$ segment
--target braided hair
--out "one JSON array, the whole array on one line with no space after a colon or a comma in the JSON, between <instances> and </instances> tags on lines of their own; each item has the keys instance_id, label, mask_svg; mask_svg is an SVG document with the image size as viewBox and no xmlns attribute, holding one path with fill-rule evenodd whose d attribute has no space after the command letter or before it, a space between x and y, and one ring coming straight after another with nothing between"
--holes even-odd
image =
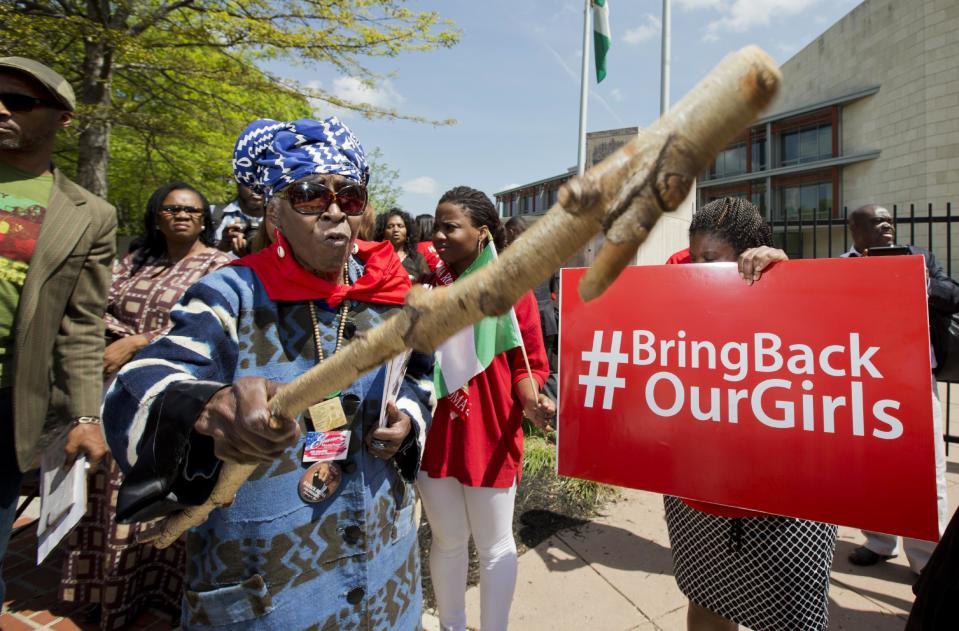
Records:
<instances>
[{"instance_id":1,"label":"braided hair","mask_svg":"<svg viewBox=\"0 0 959 631\"><path fill-rule=\"evenodd\" d=\"M407 213L399 208L394 207L376 217L374 236L373 241L382 241L386 240L386 236L385 231L387 222L393 217L399 217L404 223L406 230L406 239L403 248L409 256L416 251L416 246L419 240L414 225L412 217Z\"/></svg>"},{"instance_id":2,"label":"braided hair","mask_svg":"<svg viewBox=\"0 0 959 631\"><path fill-rule=\"evenodd\" d=\"M506 233L505 228L490 198L484 192L465 186L458 186L446 191L437 204L449 203L461 206L469 217L475 228L487 227L492 237L497 250L502 251L506 246Z\"/></svg>"},{"instance_id":3,"label":"braided hair","mask_svg":"<svg viewBox=\"0 0 959 631\"><path fill-rule=\"evenodd\" d=\"M695 213L690 224L689 232L690 238L695 234L712 234L729 243L738 255L751 248L763 246L772 246L772 233L768 224L756 206L744 198L724 197L708 203Z\"/></svg>"}]
</instances>

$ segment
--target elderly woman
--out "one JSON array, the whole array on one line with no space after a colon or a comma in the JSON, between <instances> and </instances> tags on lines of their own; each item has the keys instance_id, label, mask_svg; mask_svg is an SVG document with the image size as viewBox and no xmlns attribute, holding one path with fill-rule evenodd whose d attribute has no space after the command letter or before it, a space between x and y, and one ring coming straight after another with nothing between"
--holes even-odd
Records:
<instances>
[{"instance_id":1,"label":"elderly woman","mask_svg":"<svg viewBox=\"0 0 959 631\"><path fill-rule=\"evenodd\" d=\"M390 244L357 242L354 235L367 203L368 166L361 146L350 130L333 117L322 121L255 121L241 134L234 152L236 180L275 200L277 239L273 245L204 278L187 292L172 314L174 329L142 352L119 373L106 399L104 413L107 436L119 465L128 472L118 503L120 520L141 520L204 501L212 490L223 462L261 463L239 491L232 506L212 512L207 522L187 534L189 554L182 624L185 629L414 629L420 626L421 598L412 483L417 471L430 412L430 359L412 361L395 404L389 404L384 427L378 427L385 370L373 370L297 419L275 419L281 427L270 428L267 400L279 382L288 382L341 349L353 336L380 323L400 306L411 284ZM307 440L328 453L304 449Z\"/></svg>"},{"instance_id":2,"label":"elderly woman","mask_svg":"<svg viewBox=\"0 0 959 631\"><path fill-rule=\"evenodd\" d=\"M115 263L106 312L106 349L104 355L104 377L108 380L141 349L170 328L170 310L189 287L206 274L227 264L234 257L213 247L212 216L208 202L200 192L186 183L174 182L158 188L147 201L141 245ZM182 540L163 551L136 542L138 526L117 525L115 500L122 478L115 463L111 462L90 477L87 513L68 538L60 587L61 601L93 605L86 618L99 620L101 629L115 629L133 622L140 610L150 604L179 613L186 553Z\"/></svg>"}]
</instances>

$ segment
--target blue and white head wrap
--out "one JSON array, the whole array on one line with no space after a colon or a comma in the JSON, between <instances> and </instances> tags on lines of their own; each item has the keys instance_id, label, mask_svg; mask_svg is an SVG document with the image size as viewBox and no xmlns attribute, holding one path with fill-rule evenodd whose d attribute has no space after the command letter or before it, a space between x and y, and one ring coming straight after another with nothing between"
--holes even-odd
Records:
<instances>
[{"instance_id":1,"label":"blue and white head wrap","mask_svg":"<svg viewBox=\"0 0 959 631\"><path fill-rule=\"evenodd\" d=\"M321 121L302 119L290 122L261 119L250 124L238 138L233 154L233 170L236 181L269 198L293 182L313 174L330 174L341 175L365 185L369 182L370 171L363 148L350 129L334 116Z\"/></svg>"}]
</instances>

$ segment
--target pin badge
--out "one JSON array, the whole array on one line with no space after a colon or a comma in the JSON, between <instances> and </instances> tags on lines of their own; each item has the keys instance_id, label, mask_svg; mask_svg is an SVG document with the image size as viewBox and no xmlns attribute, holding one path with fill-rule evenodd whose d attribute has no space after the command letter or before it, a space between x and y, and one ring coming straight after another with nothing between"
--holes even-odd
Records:
<instances>
[{"instance_id":1,"label":"pin badge","mask_svg":"<svg viewBox=\"0 0 959 631\"><path fill-rule=\"evenodd\" d=\"M302 500L307 503L320 503L329 498L338 488L342 480L342 472L338 464L331 462L316 462L304 472L298 486L298 491Z\"/></svg>"}]
</instances>

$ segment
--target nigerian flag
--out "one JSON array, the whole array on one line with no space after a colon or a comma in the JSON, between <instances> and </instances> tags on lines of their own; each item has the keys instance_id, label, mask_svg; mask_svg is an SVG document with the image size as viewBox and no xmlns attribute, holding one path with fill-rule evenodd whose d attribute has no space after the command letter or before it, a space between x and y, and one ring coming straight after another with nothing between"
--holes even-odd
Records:
<instances>
[{"instance_id":1,"label":"nigerian flag","mask_svg":"<svg viewBox=\"0 0 959 631\"><path fill-rule=\"evenodd\" d=\"M601 82L606 76L606 56L610 46L611 38L610 34L608 0L592 0L593 11L594 46L597 83Z\"/></svg>"},{"instance_id":2,"label":"nigerian flag","mask_svg":"<svg viewBox=\"0 0 959 631\"><path fill-rule=\"evenodd\" d=\"M512 307L508 313L497 317L488 317L473 325L463 329L441 344L435 352L434 383L437 399L441 398L464 387L472 377L484 371L490 364L495 356L505 351L523 345L515 315ZM477 271L497 258L494 244L490 239L488 244L477 258L461 276L466 276Z\"/></svg>"}]
</instances>

